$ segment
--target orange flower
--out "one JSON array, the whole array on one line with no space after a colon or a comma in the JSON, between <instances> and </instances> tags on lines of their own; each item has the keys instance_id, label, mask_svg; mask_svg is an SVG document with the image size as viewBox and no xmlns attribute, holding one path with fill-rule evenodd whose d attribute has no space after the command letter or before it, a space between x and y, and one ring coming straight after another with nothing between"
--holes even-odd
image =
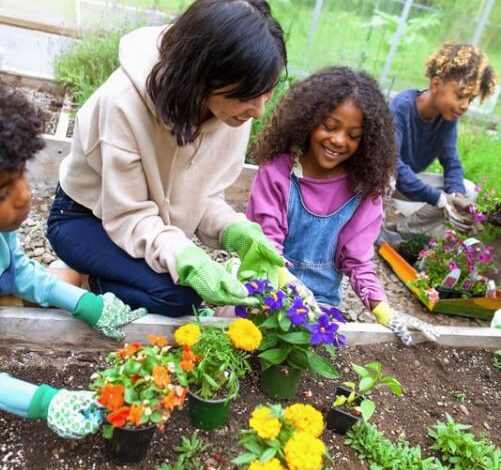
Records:
<instances>
[{"instance_id":1,"label":"orange flower","mask_svg":"<svg viewBox=\"0 0 501 470\"><path fill-rule=\"evenodd\" d=\"M170 391L169 395L164 398L163 403L164 408L169 409L167 410L172 410L177 406L182 406L185 400L187 390L188 389L184 388L180 395L173 390Z\"/></svg>"},{"instance_id":2,"label":"orange flower","mask_svg":"<svg viewBox=\"0 0 501 470\"><path fill-rule=\"evenodd\" d=\"M132 405L130 408L130 412L128 416L127 421L135 425L135 426L139 426L141 424L140 422L142 415L144 411L144 407L140 405Z\"/></svg>"},{"instance_id":3,"label":"orange flower","mask_svg":"<svg viewBox=\"0 0 501 470\"><path fill-rule=\"evenodd\" d=\"M124 389L123 385L118 385L106 384L99 392L98 402L108 408L108 410L112 411L116 410L121 407L124 403Z\"/></svg>"},{"instance_id":4,"label":"orange flower","mask_svg":"<svg viewBox=\"0 0 501 470\"><path fill-rule=\"evenodd\" d=\"M125 424L130 412L130 408L127 406L122 406L115 411L111 413L107 416L107 421L115 427L118 428L123 427Z\"/></svg>"},{"instance_id":5,"label":"orange flower","mask_svg":"<svg viewBox=\"0 0 501 470\"><path fill-rule=\"evenodd\" d=\"M189 372L193 370L195 366L195 363L192 361L184 361L184 360L180 362L180 366L184 371Z\"/></svg>"},{"instance_id":6,"label":"orange flower","mask_svg":"<svg viewBox=\"0 0 501 470\"><path fill-rule=\"evenodd\" d=\"M148 338L148 342L152 345L157 345L155 346L163 347L167 345L168 343L166 336L149 334L147 337Z\"/></svg>"},{"instance_id":7,"label":"orange flower","mask_svg":"<svg viewBox=\"0 0 501 470\"><path fill-rule=\"evenodd\" d=\"M165 388L166 386L167 385L171 383L171 380L168 372L166 368L162 366L154 366L153 369L152 374L155 384L158 388Z\"/></svg>"},{"instance_id":8,"label":"orange flower","mask_svg":"<svg viewBox=\"0 0 501 470\"><path fill-rule=\"evenodd\" d=\"M183 349L182 360L185 361L189 361L198 362L201 358L195 354L189 346L184 346Z\"/></svg>"},{"instance_id":9,"label":"orange flower","mask_svg":"<svg viewBox=\"0 0 501 470\"><path fill-rule=\"evenodd\" d=\"M127 344L122 348L118 350L118 353L121 358L124 359L128 358L132 356L141 348L141 344L139 343L130 343L132 344Z\"/></svg>"}]
</instances>

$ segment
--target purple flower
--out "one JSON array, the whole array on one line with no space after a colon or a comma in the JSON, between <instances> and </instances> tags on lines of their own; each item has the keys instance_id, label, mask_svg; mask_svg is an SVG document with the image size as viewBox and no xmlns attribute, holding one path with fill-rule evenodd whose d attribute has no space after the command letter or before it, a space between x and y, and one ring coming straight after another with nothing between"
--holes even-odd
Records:
<instances>
[{"instance_id":1,"label":"purple flower","mask_svg":"<svg viewBox=\"0 0 501 470\"><path fill-rule=\"evenodd\" d=\"M491 261L491 255L488 253L483 252L478 254L478 262L482 264L483 264L487 263Z\"/></svg>"},{"instance_id":2,"label":"purple flower","mask_svg":"<svg viewBox=\"0 0 501 470\"><path fill-rule=\"evenodd\" d=\"M242 305L239 305L235 307L235 315L238 317L244 318L248 318L249 314L248 315L247 307Z\"/></svg>"},{"instance_id":3,"label":"purple flower","mask_svg":"<svg viewBox=\"0 0 501 470\"><path fill-rule=\"evenodd\" d=\"M304 304L301 298L296 296L293 301L293 303L290 308L286 312L290 319L292 324L295 326L308 323L308 308Z\"/></svg>"},{"instance_id":4,"label":"purple flower","mask_svg":"<svg viewBox=\"0 0 501 470\"><path fill-rule=\"evenodd\" d=\"M339 325L336 323L331 323L327 314L323 314L318 317L317 323L307 326L307 328L312 334L310 342L313 346L323 342L330 344L334 342L334 338L335 334L339 328Z\"/></svg>"},{"instance_id":5,"label":"purple flower","mask_svg":"<svg viewBox=\"0 0 501 470\"><path fill-rule=\"evenodd\" d=\"M475 221L478 222L484 222L486 220L486 216L484 214L480 213L475 213L474 218Z\"/></svg>"},{"instance_id":6,"label":"purple flower","mask_svg":"<svg viewBox=\"0 0 501 470\"><path fill-rule=\"evenodd\" d=\"M458 268L458 266L456 262L456 261L453 260L448 263L448 268L449 270L453 270L457 268Z\"/></svg>"},{"instance_id":7,"label":"purple flower","mask_svg":"<svg viewBox=\"0 0 501 470\"><path fill-rule=\"evenodd\" d=\"M246 283L245 286L246 287L249 294L250 295L261 294L267 290L271 289L271 287L268 280L266 279L255 279L251 281Z\"/></svg>"},{"instance_id":8,"label":"purple flower","mask_svg":"<svg viewBox=\"0 0 501 470\"><path fill-rule=\"evenodd\" d=\"M343 323L345 322L345 319L341 312L338 308L331 306L323 305L319 306L321 307L322 312L326 314L333 320Z\"/></svg>"},{"instance_id":9,"label":"purple flower","mask_svg":"<svg viewBox=\"0 0 501 470\"><path fill-rule=\"evenodd\" d=\"M480 192L482 190L482 186L477 184L475 184L474 189L476 192Z\"/></svg>"},{"instance_id":10,"label":"purple flower","mask_svg":"<svg viewBox=\"0 0 501 470\"><path fill-rule=\"evenodd\" d=\"M286 296L284 292L280 290L273 292L268 296L264 300L264 309L269 311L274 312L283 308L284 300Z\"/></svg>"},{"instance_id":11,"label":"purple flower","mask_svg":"<svg viewBox=\"0 0 501 470\"><path fill-rule=\"evenodd\" d=\"M335 334L334 336L333 343L332 341L333 346L338 348L345 345L346 343L346 337L343 335L339 334Z\"/></svg>"}]
</instances>

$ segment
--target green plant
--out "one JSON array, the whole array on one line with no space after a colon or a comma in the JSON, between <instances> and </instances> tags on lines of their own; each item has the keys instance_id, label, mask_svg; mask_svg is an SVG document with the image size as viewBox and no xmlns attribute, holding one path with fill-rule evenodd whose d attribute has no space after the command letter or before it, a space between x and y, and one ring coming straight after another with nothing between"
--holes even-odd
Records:
<instances>
[{"instance_id":1,"label":"green plant","mask_svg":"<svg viewBox=\"0 0 501 470\"><path fill-rule=\"evenodd\" d=\"M56 79L71 91L75 103L80 107L94 92L98 87L104 83L111 74L119 65L118 49L120 37L128 30L124 28L117 30L110 31L100 30L87 33L68 50L56 58Z\"/></svg>"},{"instance_id":2,"label":"green plant","mask_svg":"<svg viewBox=\"0 0 501 470\"><path fill-rule=\"evenodd\" d=\"M250 295L259 299L259 305L255 307L236 306L236 315L250 320L259 328L263 336L258 356L263 371L274 365L284 364L302 370L306 370L327 378L338 378L339 374L332 364L312 350L316 346L322 344L333 360L335 356L335 348L345 343L345 337L337 333L340 321L344 321L340 311L334 307L324 307L317 318L312 312L307 299L304 299L292 283L285 285L282 289L276 290L265 280L255 279L245 284Z\"/></svg>"},{"instance_id":3,"label":"green plant","mask_svg":"<svg viewBox=\"0 0 501 470\"><path fill-rule=\"evenodd\" d=\"M103 425L103 434L107 439L112 436L114 428L119 428L126 425L136 427L155 424L161 429L170 417L172 411L176 408L182 407L187 393L187 379L185 371L181 368L177 355L170 349L165 336L148 335L149 344L145 345L138 343L125 344L123 348L108 355L107 359L111 366L94 374L89 388L96 392L98 402L104 407L104 413L109 424Z\"/></svg>"},{"instance_id":4,"label":"green plant","mask_svg":"<svg viewBox=\"0 0 501 470\"><path fill-rule=\"evenodd\" d=\"M449 392L450 397L454 400L460 403L464 403L466 398L466 395L463 393L459 391L454 391L454 390Z\"/></svg>"},{"instance_id":5,"label":"green plant","mask_svg":"<svg viewBox=\"0 0 501 470\"><path fill-rule=\"evenodd\" d=\"M495 368L501 369L501 349L494 351L494 360L493 364Z\"/></svg>"},{"instance_id":6,"label":"green plant","mask_svg":"<svg viewBox=\"0 0 501 470\"><path fill-rule=\"evenodd\" d=\"M450 468L443 465L437 458L433 457L423 458L420 446L411 447L406 441L399 441L395 444L385 438L375 426L363 422L359 422L348 431L345 444L357 451L359 459L369 461L371 470L381 470L386 469L397 470L444 470Z\"/></svg>"},{"instance_id":7,"label":"green plant","mask_svg":"<svg viewBox=\"0 0 501 470\"><path fill-rule=\"evenodd\" d=\"M334 397L333 408L343 408L348 412L352 414L361 414L366 423L371 417L375 411L376 406L374 401L365 397L378 387L386 385L393 394L400 396L402 392L401 384L392 376L382 374L381 362L373 361L362 366L352 363L352 368L360 377L358 384L354 382L342 382L346 387L351 390L350 396L338 395Z\"/></svg>"},{"instance_id":8,"label":"green plant","mask_svg":"<svg viewBox=\"0 0 501 470\"><path fill-rule=\"evenodd\" d=\"M428 435L434 439L434 443L430 448L438 450L441 454L441 460L456 470L496 470L501 468L501 450L493 445L485 436L477 440L474 435L465 431L471 428L472 426L456 423L450 415L446 414L447 422L438 422L428 430Z\"/></svg>"},{"instance_id":9,"label":"green plant","mask_svg":"<svg viewBox=\"0 0 501 470\"><path fill-rule=\"evenodd\" d=\"M266 468L273 469L299 469L303 468L318 469L324 468L323 463L324 458L332 461L325 445L320 438L324 428L324 422L322 414L312 406L307 404L296 403L284 409L280 404L269 405L265 406L259 405L254 409L249 420L249 429L241 431L240 443L246 450L231 462L236 465L243 466L248 470L254 470Z\"/></svg>"},{"instance_id":10,"label":"green plant","mask_svg":"<svg viewBox=\"0 0 501 470\"><path fill-rule=\"evenodd\" d=\"M399 244L398 249L399 253L404 253L409 256L417 259L418 255L424 248L427 244L430 238L429 235L422 233L413 235L405 241Z\"/></svg>"},{"instance_id":11,"label":"green plant","mask_svg":"<svg viewBox=\"0 0 501 470\"><path fill-rule=\"evenodd\" d=\"M248 359L250 351L258 347L262 338L260 331L249 320L237 319L232 322L228 328L223 325L213 325L203 326L199 324L187 324L178 328L174 335L177 344L182 346L180 366L188 372L187 379L194 393L205 399L212 399L218 394L223 394L228 400L232 398L238 393L239 379L244 377L251 369Z\"/></svg>"},{"instance_id":12,"label":"green plant","mask_svg":"<svg viewBox=\"0 0 501 470\"><path fill-rule=\"evenodd\" d=\"M189 439L182 435L181 445L174 447L174 451L179 455L176 461L172 466L170 463L164 463L159 466L157 470L203 470L204 468L201 458L201 454L207 449L208 445L198 435L198 431L195 431Z\"/></svg>"}]
</instances>

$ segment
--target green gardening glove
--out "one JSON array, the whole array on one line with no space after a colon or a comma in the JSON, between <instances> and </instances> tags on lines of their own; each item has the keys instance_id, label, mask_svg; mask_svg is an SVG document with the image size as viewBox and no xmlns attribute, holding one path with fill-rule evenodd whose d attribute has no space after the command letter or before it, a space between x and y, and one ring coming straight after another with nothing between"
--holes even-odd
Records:
<instances>
[{"instance_id":1,"label":"green gardening glove","mask_svg":"<svg viewBox=\"0 0 501 470\"><path fill-rule=\"evenodd\" d=\"M248 221L240 221L230 224L223 234L222 243L226 249L237 253L241 260L241 265L238 272L239 279L248 277L246 273L251 272L256 273L256 278L261 278L268 279L271 285L276 289L278 288L279 272L280 268L284 266L285 262L283 258L262 231L261 227L256 223Z\"/></svg>"},{"instance_id":2,"label":"green gardening glove","mask_svg":"<svg viewBox=\"0 0 501 470\"><path fill-rule=\"evenodd\" d=\"M148 314L147 310L143 308L133 310L119 299L113 293L106 293L100 296L87 292L79 300L73 315L87 323L91 327L100 333L115 340L121 340L125 338L125 334L120 329L120 327L128 324Z\"/></svg>"},{"instance_id":3,"label":"green gardening glove","mask_svg":"<svg viewBox=\"0 0 501 470\"><path fill-rule=\"evenodd\" d=\"M258 299L249 296L245 286L234 276L226 271L224 267L211 259L200 247L190 246L182 250L176 259L176 262L180 285L192 287L206 302L215 305L242 305L251 306L258 304Z\"/></svg>"},{"instance_id":4,"label":"green gardening glove","mask_svg":"<svg viewBox=\"0 0 501 470\"><path fill-rule=\"evenodd\" d=\"M58 390L46 385L41 385L37 389L30 403L28 413L28 417L34 419L40 418L46 419L49 428L61 437L71 439L80 439L90 434L97 432L103 420L103 417L96 399L95 392L79 391Z\"/></svg>"}]
</instances>

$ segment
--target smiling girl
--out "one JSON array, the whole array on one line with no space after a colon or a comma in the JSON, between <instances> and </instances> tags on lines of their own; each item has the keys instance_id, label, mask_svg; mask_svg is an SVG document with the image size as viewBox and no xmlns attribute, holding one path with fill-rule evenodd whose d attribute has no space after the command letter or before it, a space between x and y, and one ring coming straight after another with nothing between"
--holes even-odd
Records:
<instances>
[{"instance_id":1,"label":"smiling girl","mask_svg":"<svg viewBox=\"0 0 501 470\"><path fill-rule=\"evenodd\" d=\"M373 245L379 232L383 218L382 196L389 184L395 165L394 128L390 111L376 83L368 74L343 67L331 67L320 71L294 85L283 98L253 148L252 153L260 167L254 180L246 216L262 226L264 232L288 261L291 273L300 279L314 294L318 302L336 306L341 302L341 282L344 274L348 277L353 288L366 307L373 311L380 323L387 324L409 345L411 338L406 327L410 325L389 307L382 287L377 279L372 265Z\"/></svg>"}]
</instances>

